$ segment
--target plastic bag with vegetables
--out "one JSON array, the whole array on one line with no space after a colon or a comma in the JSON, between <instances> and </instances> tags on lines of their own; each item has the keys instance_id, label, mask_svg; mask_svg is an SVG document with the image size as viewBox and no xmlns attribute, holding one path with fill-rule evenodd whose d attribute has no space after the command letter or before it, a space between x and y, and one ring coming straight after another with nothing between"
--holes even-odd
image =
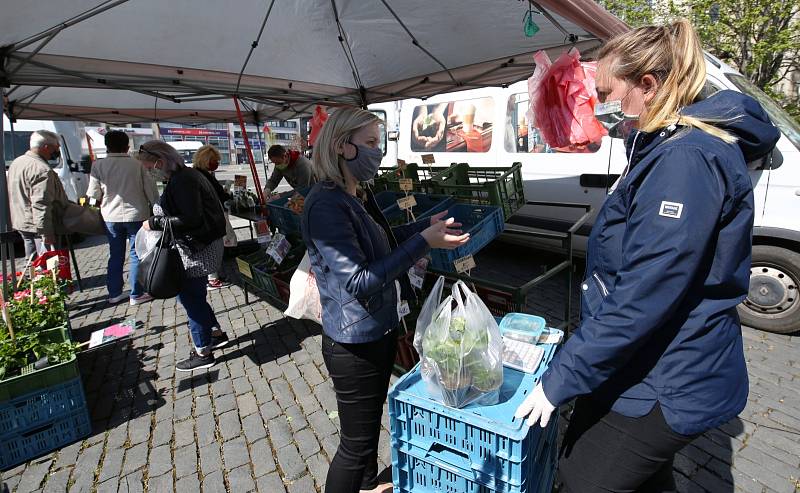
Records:
<instances>
[{"instance_id":1,"label":"plastic bag with vegetables","mask_svg":"<svg viewBox=\"0 0 800 493\"><path fill-rule=\"evenodd\" d=\"M452 294L443 300L444 278L440 277L424 304L417 321L414 345L421 357L420 371L430 394L433 398L449 406L460 408L476 401L484 405L496 404L499 399L499 392L503 379L502 354L503 346L502 339L497 323L483 302L460 280L452 286Z\"/></svg>"}]
</instances>

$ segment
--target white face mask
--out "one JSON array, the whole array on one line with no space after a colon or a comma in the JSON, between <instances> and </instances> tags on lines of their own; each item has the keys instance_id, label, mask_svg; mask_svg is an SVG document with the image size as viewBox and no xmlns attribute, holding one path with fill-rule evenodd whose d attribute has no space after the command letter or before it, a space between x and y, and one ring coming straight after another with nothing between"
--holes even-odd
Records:
<instances>
[{"instance_id":1,"label":"white face mask","mask_svg":"<svg viewBox=\"0 0 800 493\"><path fill-rule=\"evenodd\" d=\"M151 175L155 181L160 182L165 182L169 180L169 176L161 169L154 166L150 171Z\"/></svg>"},{"instance_id":2,"label":"white face mask","mask_svg":"<svg viewBox=\"0 0 800 493\"><path fill-rule=\"evenodd\" d=\"M626 139L632 132L639 117L638 115L627 115L622 109L622 100L613 100L602 103L598 103L595 107L595 118L607 129L609 137Z\"/></svg>"}]
</instances>

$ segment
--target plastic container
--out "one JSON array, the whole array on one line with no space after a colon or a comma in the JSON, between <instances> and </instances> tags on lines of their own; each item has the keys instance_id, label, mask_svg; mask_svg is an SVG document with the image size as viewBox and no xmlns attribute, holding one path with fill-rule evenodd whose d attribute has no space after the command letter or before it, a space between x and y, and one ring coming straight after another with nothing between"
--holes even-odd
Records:
<instances>
[{"instance_id":1,"label":"plastic container","mask_svg":"<svg viewBox=\"0 0 800 493\"><path fill-rule=\"evenodd\" d=\"M69 414L48 422L31 430L22 433L10 435L2 438L2 446L0 446L0 470L5 470L39 456L70 444L89 435L91 431L91 420L85 401L82 407Z\"/></svg>"},{"instance_id":2,"label":"plastic container","mask_svg":"<svg viewBox=\"0 0 800 493\"><path fill-rule=\"evenodd\" d=\"M404 479L396 475L394 484L401 484L401 491L451 491L447 489L415 489L414 482L409 490L403 481L412 481L417 474L425 474L430 481L440 481L434 475L434 467L452 473L468 481L488 487L490 491L537 491L534 486L546 471L538 471L536 464L541 451L554 444L548 442L549 430L557 425L557 412L546 430L538 426L528 427L525 421L513 418L516 409L533 389L546 369L558 345L548 344L543 346L545 353L536 373L528 374L504 367L504 378L500 393L500 401L497 405L482 406L473 404L461 409L448 407L430 398L421 376L419 366L399 379L389 393L389 410L394 470L399 471L405 467L402 461L413 457L424 462L426 469L421 473L411 464ZM465 482L452 491L481 491Z\"/></svg>"},{"instance_id":3,"label":"plastic container","mask_svg":"<svg viewBox=\"0 0 800 493\"><path fill-rule=\"evenodd\" d=\"M51 387L79 377L79 371L76 359L74 355L70 360L65 362L37 370L33 370L33 364L23 369L21 375L5 379L0 382L0 403L4 403L12 399L29 394L37 390ZM70 340L66 326L45 330L42 335L45 341L55 343Z\"/></svg>"},{"instance_id":4,"label":"plastic container","mask_svg":"<svg viewBox=\"0 0 800 493\"><path fill-rule=\"evenodd\" d=\"M417 205L412 208L416 220L427 218L437 213L448 209L456 201L453 197L438 195L430 195L422 193L413 193L408 195L414 196ZM375 195L376 201L390 225L396 226L410 222L407 212L399 207L397 200L406 196L404 192L383 191Z\"/></svg>"},{"instance_id":5,"label":"plastic container","mask_svg":"<svg viewBox=\"0 0 800 493\"><path fill-rule=\"evenodd\" d=\"M68 415L86 406L85 396L80 378L76 378L63 383L34 391L28 394L0 403L0 441L4 441L8 436L29 431L55 419Z\"/></svg>"},{"instance_id":6,"label":"plastic container","mask_svg":"<svg viewBox=\"0 0 800 493\"><path fill-rule=\"evenodd\" d=\"M431 268L447 272L455 272L454 261L468 255L474 255L502 233L504 228L503 212L498 206L480 206L465 204L455 204L448 208L448 216L454 217L456 221L462 223L462 231L470 233L470 240L464 245L452 250L435 249L431 251Z\"/></svg>"},{"instance_id":7,"label":"plastic container","mask_svg":"<svg viewBox=\"0 0 800 493\"><path fill-rule=\"evenodd\" d=\"M453 196L459 202L482 205L490 205L502 207L505 221L525 204L521 167L521 163L515 163L509 167L474 168L465 163L458 163L432 177L428 186L431 193Z\"/></svg>"},{"instance_id":8,"label":"plastic container","mask_svg":"<svg viewBox=\"0 0 800 493\"><path fill-rule=\"evenodd\" d=\"M448 169L451 165L419 165L416 163L408 163L402 171L398 167L382 168L379 170L380 174L374 179L373 189L376 194L382 191L392 191L401 192L399 182L400 178L407 178L411 179L414 185L414 192L425 192L432 193L430 186L430 179L435 175Z\"/></svg>"},{"instance_id":9,"label":"plastic container","mask_svg":"<svg viewBox=\"0 0 800 493\"><path fill-rule=\"evenodd\" d=\"M272 226L276 228L285 235L299 235L300 231L301 215L286 206L289 200L296 192L305 197L310 192L311 188L308 187L300 189L294 190L281 195L281 197L265 203L269 220Z\"/></svg>"}]
</instances>

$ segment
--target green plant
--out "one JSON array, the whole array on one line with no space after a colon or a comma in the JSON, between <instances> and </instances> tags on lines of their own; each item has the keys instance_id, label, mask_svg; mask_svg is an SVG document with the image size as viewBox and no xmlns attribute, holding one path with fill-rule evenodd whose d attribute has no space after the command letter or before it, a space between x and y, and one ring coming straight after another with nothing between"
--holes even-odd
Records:
<instances>
[{"instance_id":1,"label":"green plant","mask_svg":"<svg viewBox=\"0 0 800 493\"><path fill-rule=\"evenodd\" d=\"M64 295L58 290L46 292L46 288L34 288L33 292L29 289L14 293L14 298L6 303L6 309L15 333L23 333L43 330L61 325L66 322L67 315L64 303ZM8 331L3 321L3 332Z\"/></svg>"}]
</instances>

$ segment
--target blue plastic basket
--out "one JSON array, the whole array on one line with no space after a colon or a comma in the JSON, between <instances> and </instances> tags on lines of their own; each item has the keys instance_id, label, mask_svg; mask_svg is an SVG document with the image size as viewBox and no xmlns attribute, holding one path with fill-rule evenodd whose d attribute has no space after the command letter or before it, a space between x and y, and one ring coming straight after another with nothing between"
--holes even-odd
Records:
<instances>
[{"instance_id":1,"label":"blue plastic basket","mask_svg":"<svg viewBox=\"0 0 800 493\"><path fill-rule=\"evenodd\" d=\"M68 415L86 406L85 396L80 378L76 378L64 383L38 390L14 399L0 403L0 441L4 441L9 436L29 431L55 419Z\"/></svg>"},{"instance_id":2,"label":"blue plastic basket","mask_svg":"<svg viewBox=\"0 0 800 493\"><path fill-rule=\"evenodd\" d=\"M418 458L445 470L460 470L465 478L495 489L504 484L520 488L529 484L531 474L540 474L530 468L547 442L546 435L539 426L528 427L525 421L513 418L515 411L544 373L556 349L556 344L544 345L545 354L535 374L527 374L505 367L499 404L487 406L471 405L461 409L451 408L430 398L418 366L397 381L389 395L389 408L393 453L400 452ZM541 333L541 329L530 331L534 335ZM563 333L555 329L547 329L553 333ZM555 426L555 413L550 426Z\"/></svg>"},{"instance_id":3,"label":"blue plastic basket","mask_svg":"<svg viewBox=\"0 0 800 493\"><path fill-rule=\"evenodd\" d=\"M415 198L417 205L413 207L412 211L417 220L429 217L441 211L448 210L455 201L453 197L442 195L432 195L421 193L411 193ZM382 211L388 222L392 225L398 225L408 223L406 211L399 208L397 200L406 196L404 192L384 191L375 195L376 202Z\"/></svg>"},{"instance_id":4,"label":"blue plastic basket","mask_svg":"<svg viewBox=\"0 0 800 493\"><path fill-rule=\"evenodd\" d=\"M495 206L487 206L463 204L453 204L449 209L448 216L454 217L456 221L462 223L462 231L470 233L470 240L464 245L452 250L435 249L431 251L431 266L436 269L449 272L455 272L454 261L465 256L475 254L502 233L504 229L504 218L502 208Z\"/></svg>"},{"instance_id":5,"label":"blue plastic basket","mask_svg":"<svg viewBox=\"0 0 800 493\"><path fill-rule=\"evenodd\" d=\"M2 439L2 445L0 449L0 470L5 470L17 465L28 461L36 457L72 443L89 435L91 431L91 421L87 406L84 403L83 407L70 414L44 424L38 427L23 433L11 435Z\"/></svg>"},{"instance_id":6,"label":"blue plastic basket","mask_svg":"<svg viewBox=\"0 0 800 493\"><path fill-rule=\"evenodd\" d=\"M266 203L269 220L272 226L276 228L285 235L295 235L300 234L301 215L286 206L289 200L295 193L299 193L305 198L312 188L308 187L284 193L281 197Z\"/></svg>"}]
</instances>

